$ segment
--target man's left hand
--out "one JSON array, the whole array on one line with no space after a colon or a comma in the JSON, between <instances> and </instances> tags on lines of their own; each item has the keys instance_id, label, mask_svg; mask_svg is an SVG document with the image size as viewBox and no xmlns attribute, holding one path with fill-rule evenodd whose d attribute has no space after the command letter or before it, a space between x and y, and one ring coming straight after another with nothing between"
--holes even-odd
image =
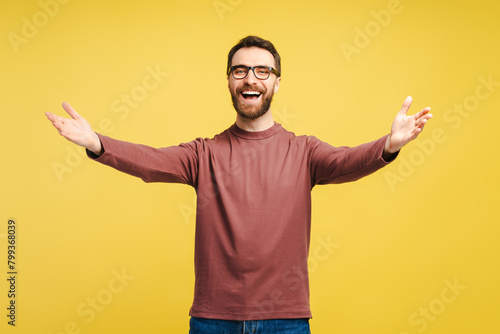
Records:
<instances>
[{"instance_id":1,"label":"man's left hand","mask_svg":"<svg viewBox=\"0 0 500 334\"><path fill-rule=\"evenodd\" d=\"M432 118L432 114L429 114L431 107L426 107L416 114L409 116L407 114L412 102L411 96L408 96L405 100L401 108L393 122L391 129L391 133L387 139L384 151L384 155L396 153L404 146L411 141L415 139L422 130L427 121Z\"/></svg>"}]
</instances>

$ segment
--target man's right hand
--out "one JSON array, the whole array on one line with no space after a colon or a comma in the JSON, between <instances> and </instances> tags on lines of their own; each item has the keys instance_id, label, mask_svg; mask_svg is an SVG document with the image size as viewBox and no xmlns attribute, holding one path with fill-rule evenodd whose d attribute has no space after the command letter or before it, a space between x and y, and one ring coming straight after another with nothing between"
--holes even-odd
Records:
<instances>
[{"instance_id":1,"label":"man's right hand","mask_svg":"<svg viewBox=\"0 0 500 334\"><path fill-rule=\"evenodd\" d=\"M61 117L49 112L45 113L47 117L62 136L74 143L85 148L99 156L103 153L102 145L98 136L92 129L88 121L87 121L82 117L66 102L61 105L67 113L73 118L70 119Z\"/></svg>"}]
</instances>

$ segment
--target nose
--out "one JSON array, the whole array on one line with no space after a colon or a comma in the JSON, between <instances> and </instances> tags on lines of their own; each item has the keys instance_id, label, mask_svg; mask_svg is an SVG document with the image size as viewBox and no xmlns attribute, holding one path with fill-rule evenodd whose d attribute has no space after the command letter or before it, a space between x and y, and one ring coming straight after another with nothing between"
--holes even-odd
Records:
<instances>
[{"instance_id":1,"label":"nose","mask_svg":"<svg viewBox=\"0 0 500 334\"><path fill-rule=\"evenodd\" d=\"M245 83L251 84L249 85L254 84L259 81L256 77L253 70L249 70L249 72L245 78L244 77Z\"/></svg>"}]
</instances>

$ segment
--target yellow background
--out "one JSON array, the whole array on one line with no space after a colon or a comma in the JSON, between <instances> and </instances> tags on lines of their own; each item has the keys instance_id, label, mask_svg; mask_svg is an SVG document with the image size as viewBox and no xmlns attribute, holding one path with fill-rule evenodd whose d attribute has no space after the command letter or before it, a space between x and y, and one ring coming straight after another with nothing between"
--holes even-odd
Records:
<instances>
[{"instance_id":1,"label":"yellow background","mask_svg":"<svg viewBox=\"0 0 500 334\"><path fill-rule=\"evenodd\" d=\"M434 117L416 142L407 146L394 164L359 182L334 186L317 186L313 191L313 233L311 241L311 332L344 334L499 333L500 296L498 187L499 151L497 141L500 99L499 3L492 0L460 1L400 0L398 4L393 1L264 1L260 0L134 1L74 0L55 6L54 1L42 0L48 15L37 0L3 1L0 7L0 92L1 128L0 285L1 333L187 333L194 278L193 264L195 191L187 186L171 184L148 184L82 157L83 150L63 140L43 115L47 110L64 116L61 103L66 100L97 129L104 129L111 137L156 146L174 145L200 137L211 137L231 125L235 120L225 77L227 51L241 38L251 33L272 40L283 58L282 84L272 106L276 120L295 133L313 135L333 145L355 145L381 137L389 131L391 123L406 95L413 95L412 113L431 105ZM8 218L14 218L18 227L17 327L7 326L6 239ZM115 111L123 95L139 94L149 69L168 73L128 113ZM97 299L95 316L91 318L89 304ZM115 274L124 272L128 280L120 284ZM342 51L348 44L357 51L349 55ZM495 82L489 89L478 78ZM461 286L454 294L446 284ZM462 115L454 109L467 104ZM27 22L39 24L30 31Z\"/></svg>"}]
</instances>

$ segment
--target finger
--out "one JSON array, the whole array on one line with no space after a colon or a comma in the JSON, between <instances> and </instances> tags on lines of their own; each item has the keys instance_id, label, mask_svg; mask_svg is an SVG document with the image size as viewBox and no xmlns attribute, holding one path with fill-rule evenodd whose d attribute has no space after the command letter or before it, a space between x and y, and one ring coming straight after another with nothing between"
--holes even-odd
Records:
<instances>
[{"instance_id":1,"label":"finger","mask_svg":"<svg viewBox=\"0 0 500 334\"><path fill-rule=\"evenodd\" d=\"M44 113L47 117L58 130L64 123L65 118L56 115L52 113L48 112Z\"/></svg>"},{"instance_id":2,"label":"finger","mask_svg":"<svg viewBox=\"0 0 500 334\"><path fill-rule=\"evenodd\" d=\"M422 128L424 124L428 121L425 119L419 119L419 120L415 122L415 127L418 128Z\"/></svg>"},{"instance_id":3,"label":"finger","mask_svg":"<svg viewBox=\"0 0 500 334\"><path fill-rule=\"evenodd\" d=\"M429 114L424 116L417 121L416 121L415 125L418 129L422 130L424 126L428 121L428 120L432 118L432 115Z\"/></svg>"},{"instance_id":4,"label":"finger","mask_svg":"<svg viewBox=\"0 0 500 334\"><path fill-rule=\"evenodd\" d=\"M56 115L52 114L54 113L46 112L45 114L48 119L52 122L56 121Z\"/></svg>"},{"instance_id":5,"label":"finger","mask_svg":"<svg viewBox=\"0 0 500 334\"><path fill-rule=\"evenodd\" d=\"M62 106L67 113L74 119L77 119L81 117L71 106L69 103L65 102L63 102Z\"/></svg>"},{"instance_id":6,"label":"finger","mask_svg":"<svg viewBox=\"0 0 500 334\"><path fill-rule=\"evenodd\" d=\"M407 113L411 105L412 101L412 97L410 96L408 96L403 103L403 104L399 112L399 114L403 115L407 115Z\"/></svg>"},{"instance_id":7,"label":"finger","mask_svg":"<svg viewBox=\"0 0 500 334\"><path fill-rule=\"evenodd\" d=\"M430 115L431 118L433 116L430 114L428 114L431 109L430 107L427 107L423 109L419 112L414 115L415 119L418 119L424 116Z\"/></svg>"}]
</instances>

